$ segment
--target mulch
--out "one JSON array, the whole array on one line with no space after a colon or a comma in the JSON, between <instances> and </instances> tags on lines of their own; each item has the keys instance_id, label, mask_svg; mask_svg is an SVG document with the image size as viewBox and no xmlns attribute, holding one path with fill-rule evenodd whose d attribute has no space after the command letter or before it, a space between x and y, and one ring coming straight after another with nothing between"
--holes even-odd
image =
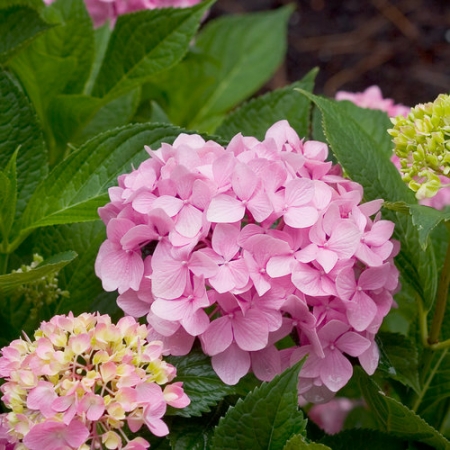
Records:
<instances>
[{"instance_id":1,"label":"mulch","mask_svg":"<svg viewBox=\"0 0 450 450\"><path fill-rule=\"evenodd\" d=\"M360 91L374 84L379 85L385 97L393 98L396 102L411 106L418 103L433 101L439 93L450 92L450 0L299 0L295 1L281 0L218 0L211 10L210 17L273 9L292 2L297 6L289 22L287 55L283 66L265 88L272 89L300 79L312 68L319 67L315 93L333 96L339 90Z\"/></svg>"}]
</instances>

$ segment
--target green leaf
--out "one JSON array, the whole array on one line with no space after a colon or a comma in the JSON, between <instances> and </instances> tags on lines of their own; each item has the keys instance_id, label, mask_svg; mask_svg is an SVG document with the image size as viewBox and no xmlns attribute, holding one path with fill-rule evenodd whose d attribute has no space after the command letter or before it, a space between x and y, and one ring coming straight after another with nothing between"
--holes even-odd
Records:
<instances>
[{"instance_id":1,"label":"green leaf","mask_svg":"<svg viewBox=\"0 0 450 450\"><path fill-rule=\"evenodd\" d=\"M16 53L22 50L41 34L54 26L42 18L38 8L34 8L24 2L7 2L0 6L0 36L2 37L0 41L0 62L4 63Z\"/></svg>"},{"instance_id":2,"label":"green leaf","mask_svg":"<svg viewBox=\"0 0 450 450\"><path fill-rule=\"evenodd\" d=\"M245 135L253 136L260 140L263 140L267 129L276 122L280 120L288 120L289 123L301 137L307 136L309 131L310 109L310 102L295 89L299 88L312 91L317 70L312 70L301 80L283 88L268 93L264 95L251 100L228 115L224 121L214 133L226 139L230 139L240 132Z\"/></svg>"},{"instance_id":3,"label":"green leaf","mask_svg":"<svg viewBox=\"0 0 450 450\"><path fill-rule=\"evenodd\" d=\"M215 418L210 415L197 418L192 417L188 419L177 417L170 423L170 433L168 437L169 438L172 450L210 450L212 438L214 419Z\"/></svg>"},{"instance_id":4,"label":"green leaf","mask_svg":"<svg viewBox=\"0 0 450 450\"><path fill-rule=\"evenodd\" d=\"M361 390L367 403L377 420L380 430L394 436L409 440L419 441L427 444L438 450L447 450L450 446L450 442L434 428L406 406L394 399L384 394L380 389L361 369L357 368L355 374L359 382Z\"/></svg>"},{"instance_id":5,"label":"green leaf","mask_svg":"<svg viewBox=\"0 0 450 450\"><path fill-rule=\"evenodd\" d=\"M383 375L396 380L407 386L411 387L416 393L420 392L420 386L418 374L418 352L417 348L409 338L398 333L392 333L382 332L377 335L377 342L381 352L382 356L378 369Z\"/></svg>"},{"instance_id":6,"label":"green leaf","mask_svg":"<svg viewBox=\"0 0 450 450\"><path fill-rule=\"evenodd\" d=\"M36 109L46 131L48 141L52 146L52 125L47 118L47 109L51 101L56 95L82 92L84 85L88 78L93 58L94 44L94 38L91 20L82 0L58 0L42 11L46 18L59 18L60 25L56 26L34 41L23 51L10 60L10 66L20 79Z\"/></svg>"},{"instance_id":7,"label":"green leaf","mask_svg":"<svg viewBox=\"0 0 450 450\"><path fill-rule=\"evenodd\" d=\"M390 159L392 157L394 145L393 145L391 136L387 132L388 129L392 127L392 123L386 113L382 111L366 108L362 108L349 101L338 101L339 105L342 111L345 111L345 114L353 119L363 129L365 133L369 135L383 155Z\"/></svg>"},{"instance_id":8,"label":"green leaf","mask_svg":"<svg viewBox=\"0 0 450 450\"><path fill-rule=\"evenodd\" d=\"M409 211L412 217L412 221L415 227L417 228L419 237L419 243L424 250L426 249L430 241L429 237L431 232L442 222L450 220L450 211L446 210L446 211L437 210L430 207L419 205L408 205Z\"/></svg>"},{"instance_id":9,"label":"green leaf","mask_svg":"<svg viewBox=\"0 0 450 450\"><path fill-rule=\"evenodd\" d=\"M41 129L38 124L36 115L27 98L14 78L4 71L0 71L0 167L6 167L12 159L16 151L20 148L16 161L17 179L17 201L15 209L15 219L21 217L28 201L40 181L46 176L48 171L46 150Z\"/></svg>"},{"instance_id":10,"label":"green leaf","mask_svg":"<svg viewBox=\"0 0 450 450\"><path fill-rule=\"evenodd\" d=\"M334 450L346 450L350 449L355 450L405 450L405 442L398 438L376 430L366 429L352 429L350 430L345 430L335 435L326 435L320 442L324 443Z\"/></svg>"},{"instance_id":11,"label":"green leaf","mask_svg":"<svg viewBox=\"0 0 450 450\"><path fill-rule=\"evenodd\" d=\"M338 102L316 96L306 91L302 91L305 96L313 101L321 112L323 129L327 140L336 158L350 179L359 183L364 187L364 196L365 200L383 199L389 202L405 202L412 205L416 202L414 195L402 181L399 172L391 162L382 142L374 131L366 131L363 122L359 122L354 114L357 110L350 108L348 102ZM397 258L397 265L405 278L414 288L423 299L426 310L432 307L437 287L437 270L434 252L430 245L424 252L419 243L418 233L410 218L400 213L384 210L384 218L394 221L396 225L393 236L401 242L401 251Z\"/></svg>"},{"instance_id":12,"label":"green leaf","mask_svg":"<svg viewBox=\"0 0 450 450\"><path fill-rule=\"evenodd\" d=\"M306 423L302 413L298 409L298 398L297 393L298 375L302 362L299 362L276 377L270 383L264 383L246 396L244 400L240 399L235 406L230 408L226 415L220 421L215 431L213 440L214 450L229 449L270 449L277 450L282 448L291 437L304 431Z\"/></svg>"},{"instance_id":13,"label":"green leaf","mask_svg":"<svg viewBox=\"0 0 450 450\"><path fill-rule=\"evenodd\" d=\"M183 389L191 400L190 405L182 409L173 409L174 414L184 417L199 416L203 413L211 411L211 407L215 406L226 396L234 393L234 387L227 385L220 380L214 371L211 365L210 358L203 353L200 349L194 349L187 355L182 357L170 356L165 359L177 368L177 374L176 381L183 381Z\"/></svg>"},{"instance_id":14,"label":"green leaf","mask_svg":"<svg viewBox=\"0 0 450 450\"><path fill-rule=\"evenodd\" d=\"M117 98L106 104L101 108L98 111L87 125L78 135L72 136L71 142L82 143L88 139L98 134L107 130L125 125L129 123L133 117L139 104L140 94L140 89L139 87Z\"/></svg>"},{"instance_id":15,"label":"green leaf","mask_svg":"<svg viewBox=\"0 0 450 450\"><path fill-rule=\"evenodd\" d=\"M302 435L295 435L289 440L283 448L283 450L331 450L331 448L325 445L318 443L307 443Z\"/></svg>"},{"instance_id":16,"label":"green leaf","mask_svg":"<svg viewBox=\"0 0 450 450\"><path fill-rule=\"evenodd\" d=\"M144 144L156 148L163 142L171 143L183 131L175 127L147 124L136 124L106 132L90 140L59 164L38 187L32 197L20 223L21 234L18 240L22 240L30 230L43 226L98 220L97 209L108 201L107 189L117 183L117 178L120 174L131 171L132 167L140 164L148 155L144 148Z\"/></svg>"},{"instance_id":17,"label":"green leaf","mask_svg":"<svg viewBox=\"0 0 450 450\"><path fill-rule=\"evenodd\" d=\"M14 218L16 209L17 197L17 168L16 164L18 149L13 154L4 171L0 171L0 232L3 238L2 240L6 245L9 235Z\"/></svg>"},{"instance_id":18,"label":"green leaf","mask_svg":"<svg viewBox=\"0 0 450 450\"><path fill-rule=\"evenodd\" d=\"M71 251L68 251L54 256L44 261L35 268L27 272L22 272L12 273L4 275L0 275L0 293L5 294L12 292L16 288L21 285L32 282L54 272L58 271L73 260L77 256L75 252Z\"/></svg>"},{"instance_id":19,"label":"green leaf","mask_svg":"<svg viewBox=\"0 0 450 450\"><path fill-rule=\"evenodd\" d=\"M106 53L92 92L92 96L115 98L138 86L154 75L167 69L175 64L183 57L187 50L190 42L197 30L205 10L211 6L213 1L209 0L190 8L160 9L141 11L119 17L112 33Z\"/></svg>"},{"instance_id":20,"label":"green leaf","mask_svg":"<svg viewBox=\"0 0 450 450\"><path fill-rule=\"evenodd\" d=\"M197 129L210 132L214 130L228 111L255 92L272 76L283 59L286 48L286 36L287 22L293 8L289 6L274 11L254 13L238 16L226 16L209 22L196 38L195 52L190 53L187 58L175 68L154 80L155 85L162 91L166 104L157 99L168 115L172 122L190 129ZM183 83L178 82L183 78Z\"/></svg>"}]
</instances>

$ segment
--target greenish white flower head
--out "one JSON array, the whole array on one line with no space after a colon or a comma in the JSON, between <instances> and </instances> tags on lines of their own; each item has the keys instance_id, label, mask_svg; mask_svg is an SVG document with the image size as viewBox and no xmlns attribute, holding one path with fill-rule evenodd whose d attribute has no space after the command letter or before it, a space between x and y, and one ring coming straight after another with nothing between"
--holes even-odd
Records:
<instances>
[{"instance_id":1,"label":"greenish white flower head","mask_svg":"<svg viewBox=\"0 0 450 450\"><path fill-rule=\"evenodd\" d=\"M416 105L406 117L400 116L391 119L394 128L387 130L392 137L395 145L395 153L400 159L402 178L415 193L418 199L433 197L442 186L441 176L449 176L450 172L450 95L442 94L433 102Z\"/></svg>"}]
</instances>

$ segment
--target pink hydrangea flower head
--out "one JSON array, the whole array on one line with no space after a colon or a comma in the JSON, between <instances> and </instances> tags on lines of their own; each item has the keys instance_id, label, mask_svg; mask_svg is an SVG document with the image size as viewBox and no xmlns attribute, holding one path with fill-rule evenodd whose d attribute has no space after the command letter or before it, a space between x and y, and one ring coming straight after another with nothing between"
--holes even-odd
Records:
<instances>
[{"instance_id":1,"label":"pink hydrangea flower head","mask_svg":"<svg viewBox=\"0 0 450 450\"><path fill-rule=\"evenodd\" d=\"M359 358L362 366L370 372L376 364L375 334L393 303L392 296L397 286L398 273L393 268L394 245L391 239L394 224L379 217L382 200L362 204L363 192L362 186L343 177L341 169L327 161L328 147L322 142L302 140L287 121L279 121L270 128L262 141L237 134L225 147L196 135L181 134L172 144L163 144L156 150L147 149L150 158L130 173L119 177L117 189L110 189L110 203L100 210L107 229L107 239L100 249L96 263L96 271L106 288L119 291L118 305L127 313L137 317L146 315L152 337L161 340L167 353L184 356L191 350L194 339L198 338L216 373L226 384L235 384L250 371L266 382L301 355L310 354L310 361L300 373L300 380L306 380L304 394L331 396L345 385L352 373L350 358ZM292 358L284 358L274 344L291 332L296 343L291 349Z\"/></svg>"},{"instance_id":2,"label":"pink hydrangea flower head","mask_svg":"<svg viewBox=\"0 0 450 450\"><path fill-rule=\"evenodd\" d=\"M177 408L183 408L189 404L189 399L184 392L180 382L170 384L176 374L175 368L162 360L163 342L147 340L148 330L129 315L121 319L114 325L109 316L85 313L77 317L71 315L54 317L48 322L44 322L35 333L35 340L21 339L2 349L0 360L1 374L5 381L1 388L3 402L12 411L2 416L2 430L7 429L5 438L12 442L22 443L31 450L56 449L100 448L103 444L108 448L133 448L148 449L149 443L142 439L130 441L123 432L124 421L129 420L137 427L145 425L159 436L167 434L168 430L163 420L167 404ZM57 360L56 366L49 372L48 360Z\"/></svg>"}]
</instances>

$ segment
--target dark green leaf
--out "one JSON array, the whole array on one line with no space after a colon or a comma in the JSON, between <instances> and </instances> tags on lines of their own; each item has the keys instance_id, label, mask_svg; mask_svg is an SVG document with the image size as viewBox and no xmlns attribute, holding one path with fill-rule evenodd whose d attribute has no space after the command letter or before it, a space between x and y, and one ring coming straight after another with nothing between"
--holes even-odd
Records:
<instances>
[{"instance_id":1,"label":"dark green leaf","mask_svg":"<svg viewBox=\"0 0 450 450\"><path fill-rule=\"evenodd\" d=\"M438 450L448 450L450 447L450 442L435 429L410 409L396 400L384 394L380 389L363 371L358 368L355 373L360 384L361 390L368 405L377 419L380 431L382 431L404 439L423 442Z\"/></svg>"},{"instance_id":2,"label":"dark green leaf","mask_svg":"<svg viewBox=\"0 0 450 450\"><path fill-rule=\"evenodd\" d=\"M423 249L426 249L429 242L430 233L442 222L448 221L450 218L450 211L441 211L430 207L419 205L408 205L410 214L411 214L413 224L417 227L419 238L419 242Z\"/></svg>"},{"instance_id":3,"label":"dark green leaf","mask_svg":"<svg viewBox=\"0 0 450 450\"><path fill-rule=\"evenodd\" d=\"M378 344L382 354L386 357L381 359L378 370L382 372L384 376L394 379L411 388L417 393L420 391L420 386L418 374L418 350L412 341L408 338L398 333L389 333L386 332L377 334Z\"/></svg>"},{"instance_id":4,"label":"dark green leaf","mask_svg":"<svg viewBox=\"0 0 450 450\"><path fill-rule=\"evenodd\" d=\"M251 100L231 113L218 128L215 133L226 139L230 139L235 135L241 132L244 135L253 136L260 140L264 139L265 133L269 127L279 120L287 120L296 131L300 137L306 137L309 131L310 112L310 102L294 89L299 88L312 91L314 84L314 80L317 70L313 70L301 80L286 87L273 91L255 99Z\"/></svg>"},{"instance_id":5,"label":"dark green leaf","mask_svg":"<svg viewBox=\"0 0 450 450\"><path fill-rule=\"evenodd\" d=\"M175 414L185 417L198 416L208 411L226 396L232 394L234 390L233 386L226 385L218 378L211 365L210 358L198 349L190 352L187 356L180 357L170 356L165 359L177 368L177 376L175 381L182 381L184 390L191 400L191 404L185 408L178 410L173 410Z\"/></svg>"},{"instance_id":6,"label":"dark green leaf","mask_svg":"<svg viewBox=\"0 0 450 450\"><path fill-rule=\"evenodd\" d=\"M46 175L48 171L46 150L44 145L43 136L34 111L32 107L14 79L5 72L0 71L0 168L5 168L19 147L20 149L16 159L17 179L17 201L15 215L16 219L22 215L26 205L37 185Z\"/></svg>"},{"instance_id":7,"label":"dark green leaf","mask_svg":"<svg viewBox=\"0 0 450 450\"><path fill-rule=\"evenodd\" d=\"M91 19L85 8L83 0L58 0L44 10L45 16L49 17L54 16L59 17L61 23L41 36L23 51L10 61L10 65L19 77L34 105L43 123L47 123L46 116L48 103L58 94L68 94L81 92L88 77L93 59L94 43L94 38Z\"/></svg>"},{"instance_id":8,"label":"dark green leaf","mask_svg":"<svg viewBox=\"0 0 450 450\"><path fill-rule=\"evenodd\" d=\"M106 104L101 108L98 111L84 129L77 135L72 138L71 141L76 143L83 143L88 139L98 134L107 130L128 124L134 115L138 106L140 97L140 88L137 88L124 95Z\"/></svg>"},{"instance_id":9,"label":"dark green leaf","mask_svg":"<svg viewBox=\"0 0 450 450\"><path fill-rule=\"evenodd\" d=\"M0 37L0 62L4 63L17 52L23 49L33 41L37 37L53 26L42 18L38 9L18 2L6 2L7 4L0 5Z\"/></svg>"},{"instance_id":10,"label":"dark green leaf","mask_svg":"<svg viewBox=\"0 0 450 450\"><path fill-rule=\"evenodd\" d=\"M170 423L170 432L169 436L172 450L210 450L213 430L213 418L208 415L197 418L192 417L188 419L177 417Z\"/></svg>"},{"instance_id":11,"label":"dark green leaf","mask_svg":"<svg viewBox=\"0 0 450 450\"><path fill-rule=\"evenodd\" d=\"M160 9L141 11L131 14L120 16L116 23L101 67L92 92L92 96L103 97L108 95L111 99L120 96L141 84L154 75L167 69L177 63L185 54L192 38L197 30L205 10L214 2L210 0L190 8Z\"/></svg>"},{"instance_id":12,"label":"dark green leaf","mask_svg":"<svg viewBox=\"0 0 450 450\"><path fill-rule=\"evenodd\" d=\"M9 235L14 218L16 209L17 197L17 169L16 164L18 149L13 154L9 162L4 171L0 171L0 234L2 235L4 244L7 251L7 244Z\"/></svg>"},{"instance_id":13,"label":"dark green leaf","mask_svg":"<svg viewBox=\"0 0 450 450\"><path fill-rule=\"evenodd\" d=\"M301 362L288 369L280 375L276 376L270 383L264 383L246 396L244 400L240 399L235 406L230 408L225 417L221 419L215 431L213 442L215 450L228 449L269 449L278 450L282 448L291 437L304 431L306 423L302 413L298 409L298 398L297 394L298 374L301 366Z\"/></svg>"},{"instance_id":14,"label":"dark green leaf","mask_svg":"<svg viewBox=\"0 0 450 450\"><path fill-rule=\"evenodd\" d=\"M366 429L352 429L350 430L346 430L335 435L327 435L320 441L322 442L334 450L381 450L405 450L405 442L400 439L381 432L376 430Z\"/></svg>"}]
</instances>

